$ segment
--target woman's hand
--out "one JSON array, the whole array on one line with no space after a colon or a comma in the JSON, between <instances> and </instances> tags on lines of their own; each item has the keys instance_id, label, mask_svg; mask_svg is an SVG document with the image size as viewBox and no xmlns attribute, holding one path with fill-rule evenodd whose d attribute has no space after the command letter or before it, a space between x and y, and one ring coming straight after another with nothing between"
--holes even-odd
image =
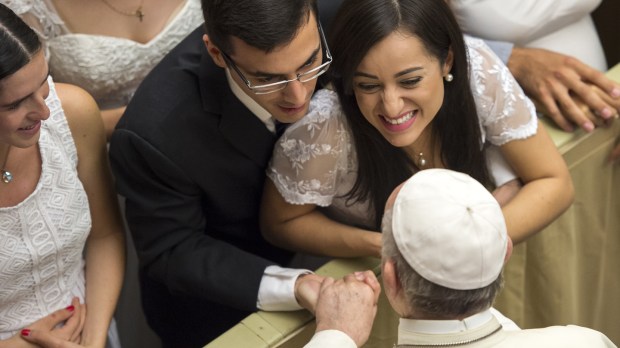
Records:
<instances>
[{"instance_id":1,"label":"woman's hand","mask_svg":"<svg viewBox=\"0 0 620 348\"><path fill-rule=\"evenodd\" d=\"M71 305L63 309L58 310L36 321L21 331L20 335L17 335L7 340L0 341L0 347L23 348L32 348L39 347L39 342L28 339L33 332L37 332L37 336L53 337L53 339L59 342L79 342L85 319L85 309L84 305L80 304L79 299L74 298Z\"/></svg>"},{"instance_id":2,"label":"woman's hand","mask_svg":"<svg viewBox=\"0 0 620 348\"><path fill-rule=\"evenodd\" d=\"M83 347L78 344L81 339L81 335L85 320L86 314L86 310L85 305L80 303L78 298L74 298L71 305L64 309L55 312L29 326L25 329L21 331L21 337L26 341L38 347ZM65 325L59 326L62 322Z\"/></svg>"},{"instance_id":3,"label":"woman's hand","mask_svg":"<svg viewBox=\"0 0 620 348\"><path fill-rule=\"evenodd\" d=\"M498 202L501 207L505 206L512 198L516 196L522 187L523 186L519 178L507 182L501 186L497 187L492 193L492 194Z\"/></svg>"}]
</instances>

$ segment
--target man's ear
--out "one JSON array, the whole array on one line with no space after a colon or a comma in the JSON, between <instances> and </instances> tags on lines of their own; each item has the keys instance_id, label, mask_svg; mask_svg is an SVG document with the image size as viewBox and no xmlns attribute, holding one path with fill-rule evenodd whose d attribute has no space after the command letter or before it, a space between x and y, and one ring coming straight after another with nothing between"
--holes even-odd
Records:
<instances>
[{"instance_id":1,"label":"man's ear","mask_svg":"<svg viewBox=\"0 0 620 348\"><path fill-rule=\"evenodd\" d=\"M401 282L396 269L396 265L393 260L387 259L382 264L382 275L384 292L391 306L400 317L407 318L413 318L413 310L408 302Z\"/></svg>"},{"instance_id":2,"label":"man's ear","mask_svg":"<svg viewBox=\"0 0 620 348\"><path fill-rule=\"evenodd\" d=\"M389 299L391 303L396 299L399 293L402 289L402 286L398 277L396 270L396 266L393 260L387 258L382 264L382 271L381 275L383 279L384 286L384 290L388 299Z\"/></svg>"},{"instance_id":3,"label":"man's ear","mask_svg":"<svg viewBox=\"0 0 620 348\"><path fill-rule=\"evenodd\" d=\"M504 263L505 264L507 263L509 259L512 254L513 248L513 244L512 240L508 235L507 242L507 247Z\"/></svg>"},{"instance_id":4,"label":"man's ear","mask_svg":"<svg viewBox=\"0 0 620 348\"><path fill-rule=\"evenodd\" d=\"M205 45L209 54L212 58L215 64L219 66L219 67L226 68L227 66L226 61L225 61L221 50L211 42L208 36L209 35L204 34L202 38Z\"/></svg>"}]
</instances>

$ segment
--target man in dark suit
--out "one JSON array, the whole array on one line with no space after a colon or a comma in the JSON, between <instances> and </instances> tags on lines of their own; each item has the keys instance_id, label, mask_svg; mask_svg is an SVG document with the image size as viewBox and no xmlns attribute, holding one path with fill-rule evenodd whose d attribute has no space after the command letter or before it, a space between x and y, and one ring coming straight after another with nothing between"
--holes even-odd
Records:
<instances>
[{"instance_id":1,"label":"man in dark suit","mask_svg":"<svg viewBox=\"0 0 620 348\"><path fill-rule=\"evenodd\" d=\"M138 252L143 307L149 324L161 338L166 347L201 347L256 309L271 310L293 310L309 307L313 294L298 293L300 283L319 284L322 278L306 271L280 267L290 261L291 253L269 245L261 237L258 221L259 204L265 177L264 171L271 155L279 124L295 122L305 115L319 76L328 69L331 59L317 15L317 0L202 0L206 25L196 30L167 55L141 84L110 140L110 157L119 193L126 198L126 218Z\"/></svg>"}]
</instances>

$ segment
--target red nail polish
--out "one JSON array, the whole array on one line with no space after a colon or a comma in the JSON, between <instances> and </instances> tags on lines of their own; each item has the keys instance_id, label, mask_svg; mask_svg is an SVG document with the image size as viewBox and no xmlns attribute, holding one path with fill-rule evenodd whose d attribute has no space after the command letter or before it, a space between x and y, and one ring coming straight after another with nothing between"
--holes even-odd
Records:
<instances>
[{"instance_id":1,"label":"red nail polish","mask_svg":"<svg viewBox=\"0 0 620 348\"><path fill-rule=\"evenodd\" d=\"M24 336L30 336L30 334L31 330L29 329L25 329L21 330L21 335Z\"/></svg>"},{"instance_id":2,"label":"red nail polish","mask_svg":"<svg viewBox=\"0 0 620 348\"><path fill-rule=\"evenodd\" d=\"M69 312L73 312L75 308L73 305L71 305L67 307L66 306L66 310L71 311Z\"/></svg>"}]
</instances>

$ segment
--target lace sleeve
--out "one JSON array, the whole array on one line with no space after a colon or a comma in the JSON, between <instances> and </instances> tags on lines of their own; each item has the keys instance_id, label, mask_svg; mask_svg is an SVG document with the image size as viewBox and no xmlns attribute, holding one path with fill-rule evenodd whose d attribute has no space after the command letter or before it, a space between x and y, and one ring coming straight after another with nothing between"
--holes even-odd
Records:
<instances>
[{"instance_id":1,"label":"lace sleeve","mask_svg":"<svg viewBox=\"0 0 620 348\"><path fill-rule=\"evenodd\" d=\"M34 29L44 43L53 38L62 34L67 31L64 23L58 15L49 0L3 0L3 3L7 6L23 19L26 23Z\"/></svg>"},{"instance_id":2,"label":"lace sleeve","mask_svg":"<svg viewBox=\"0 0 620 348\"><path fill-rule=\"evenodd\" d=\"M490 49L482 40L466 37L471 69L471 83L475 101L482 128L483 136L494 145L500 146L510 141L529 137L535 134L537 129L537 117L534 105L525 94L506 66Z\"/></svg>"},{"instance_id":3,"label":"lace sleeve","mask_svg":"<svg viewBox=\"0 0 620 348\"><path fill-rule=\"evenodd\" d=\"M290 126L276 144L273 155L267 173L285 200L292 204L314 204L325 207L331 205L333 198L338 194L338 183L347 171L347 165L351 147L344 116L335 92L327 90L320 90L313 96L308 113L303 119Z\"/></svg>"}]
</instances>

